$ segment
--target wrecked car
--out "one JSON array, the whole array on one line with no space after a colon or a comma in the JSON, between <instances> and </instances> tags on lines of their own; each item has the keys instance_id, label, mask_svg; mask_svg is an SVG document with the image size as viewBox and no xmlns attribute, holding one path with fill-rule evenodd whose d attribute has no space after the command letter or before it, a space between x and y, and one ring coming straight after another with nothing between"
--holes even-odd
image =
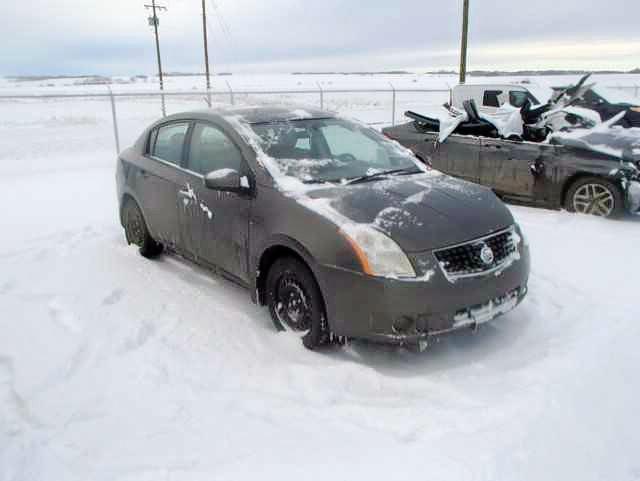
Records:
<instances>
[{"instance_id":1,"label":"wrecked car","mask_svg":"<svg viewBox=\"0 0 640 481\"><path fill-rule=\"evenodd\" d=\"M307 348L315 348L336 339L358 338L422 347L434 336L463 328L476 327L514 309L526 295L530 265L528 244L510 212L490 189L449 177L418 162L411 152L366 126L323 112L261 107L232 110L211 110L173 115L151 125L132 146L118 157L117 178L120 218L128 242L138 246L142 256L153 257L164 251L175 252L247 288L254 302L268 306L275 328L296 333Z\"/></svg>"},{"instance_id":2,"label":"wrecked car","mask_svg":"<svg viewBox=\"0 0 640 481\"><path fill-rule=\"evenodd\" d=\"M639 206L640 129L625 129L614 126L625 113L620 113L606 122L587 128L563 129L559 132L550 133L547 126L535 125L542 115L549 112L548 107L532 109L528 103L520 110L511 107L501 116L482 114L476 109L473 101L466 101L464 113L451 108L449 115L442 113L439 118L427 117L411 112L405 114L414 121L382 130L387 136L413 151L422 161L448 174L489 187L501 197L513 201L553 208L564 208L569 211L606 217L619 217L627 211L637 214Z\"/></svg>"}]
</instances>

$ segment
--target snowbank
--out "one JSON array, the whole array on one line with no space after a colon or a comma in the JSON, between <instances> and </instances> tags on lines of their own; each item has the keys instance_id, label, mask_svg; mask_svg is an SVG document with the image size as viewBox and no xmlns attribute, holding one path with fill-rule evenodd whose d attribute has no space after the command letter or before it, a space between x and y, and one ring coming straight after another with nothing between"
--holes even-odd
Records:
<instances>
[{"instance_id":1,"label":"snowbank","mask_svg":"<svg viewBox=\"0 0 640 481\"><path fill-rule=\"evenodd\" d=\"M519 308L473 334L469 332L446 338L421 355L361 343L317 353L303 350L298 339L276 333L266 311L251 304L248 292L173 257L147 262L126 244L118 223L111 146L89 148L105 127L99 117L94 128L55 127L54 137L33 138L33 127L0 126L0 136L9 146L1 152L0 202L4 205L0 225L0 480L130 481L159 480L351 479L526 480L635 480L639 472L640 421L637 415L640 327L637 294L640 277L640 258L637 254L638 222L615 222L517 206L512 209L532 245L533 265L529 296ZM132 135L147 120L131 111ZM57 149L38 156L48 142Z\"/></svg>"}]
</instances>

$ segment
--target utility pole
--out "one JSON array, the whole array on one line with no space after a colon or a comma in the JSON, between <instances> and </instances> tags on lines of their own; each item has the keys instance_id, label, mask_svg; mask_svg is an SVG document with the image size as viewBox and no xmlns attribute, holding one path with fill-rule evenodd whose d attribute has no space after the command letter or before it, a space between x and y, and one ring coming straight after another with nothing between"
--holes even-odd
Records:
<instances>
[{"instance_id":1,"label":"utility pole","mask_svg":"<svg viewBox=\"0 0 640 481\"><path fill-rule=\"evenodd\" d=\"M206 0L202 0L202 8L203 24L204 46L205 63L206 79L206 87L209 91L211 87L210 76L209 58L208 47L207 23L206 4Z\"/></svg>"},{"instance_id":2,"label":"utility pole","mask_svg":"<svg viewBox=\"0 0 640 481\"><path fill-rule=\"evenodd\" d=\"M468 33L469 11L469 0L463 0L463 14L462 35L461 48L460 71L460 83L464 84L466 80L467 62L467 51Z\"/></svg>"},{"instance_id":3,"label":"utility pole","mask_svg":"<svg viewBox=\"0 0 640 481\"><path fill-rule=\"evenodd\" d=\"M157 13L159 11L167 11L166 7L157 5L156 0L152 0L152 5L145 4L145 9L152 9L152 15L149 19L149 24L153 26L154 28L156 47L157 60L159 76L160 90L163 92L164 88L163 71L162 66L160 50L159 35L158 26L159 28L159 19ZM162 103L163 115L166 115L166 112L164 95L162 95Z\"/></svg>"}]
</instances>

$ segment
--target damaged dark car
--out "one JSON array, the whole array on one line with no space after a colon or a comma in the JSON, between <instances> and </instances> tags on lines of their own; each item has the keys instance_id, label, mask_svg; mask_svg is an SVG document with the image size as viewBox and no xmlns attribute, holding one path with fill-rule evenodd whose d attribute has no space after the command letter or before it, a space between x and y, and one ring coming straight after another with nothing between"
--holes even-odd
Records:
<instances>
[{"instance_id":1,"label":"damaged dark car","mask_svg":"<svg viewBox=\"0 0 640 481\"><path fill-rule=\"evenodd\" d=\"M133 146L120 155L117 171L120 217L128 243L137 245L144 256L155 257L165 251L181 255L247 288L255 302L268 306L276 328L296 333L312 349L337 339L361 338L424 348L432 337L463 328L474 328L512 310L526 297L529 272L529 249L525 237L506 206L487 188L452 178L422 165L411 152L366 126L324 112L271 108L197 111L168 117L150 126Z\"/></svg>"},{"instance_id":2,"label":"damaged dark car","mask_svg":"<svg viewBox=\"0 0 640 481\"><path fill-rule=\"evenodd\" d=\"M448 115L426 116L411 112L405 114L413 121L383 130L385 134L413 151L420 160L448 174L489 187L501 197L510 201L552 208L564 208L569 211L605 217L620 217L627 213L638 213L640 206L640 138L638 129L625 129L614 125L625 115L623 111L602 123L563 128L558 132L551 131L548 124L541 124L540 119L551 119L550 113L560 113L572 123L575 110L568 114L566 105L555 109L550 105L533 107L528 101L520 110L508 109L499 116L488 116L478 112L473 101L466 101L462 113L450 108Z\"/></svg>"}]
</instances>

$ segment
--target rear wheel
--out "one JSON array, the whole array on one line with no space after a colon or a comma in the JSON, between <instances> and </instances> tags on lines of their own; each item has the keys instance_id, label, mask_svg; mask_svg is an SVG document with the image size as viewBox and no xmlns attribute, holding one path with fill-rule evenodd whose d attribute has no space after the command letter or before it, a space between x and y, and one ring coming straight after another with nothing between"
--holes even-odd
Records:
<instances>
[{"instance_id":1,"label":"rear wheel","mask_svg":"<svg viewBox=\"0 0 640 481\"><path fill-rule=\"evenodd\" d=\"M276 260L269 270L266 281L266 298L272 319L278 330L289 331L300 337L305 347L314 349L328 342L329 332L322 294L313 275L308 267L298 259L291 257L285 257Z\"/></svg>"},{"instance_id":2,"label":"rear wheel","mask_svg":"<svg viewBox=\"0 0 640 481\"><path fill-rule=\"evenodd\" d=\"M163 249L162 245L154 240L149 233L147 226L142 213L136 202L132 200L128 200L125 205L123 211L123 221L126 239L129 245L133 244L139 247L139 251L141 255L147 258L154 258L161 254Z\"/></svg>"},{"instance_id":3,"label":"rear wheel","mask_svg":"<svg viewBox=\"0 0 640 481\"><path fill-rule=\"evenodd\" d=\"M565 206L568 211L573 212L611 218L620 217L624 211L624 197L620 188L608 180L596 177L587 177L577 181L571 186L566 195Z\"/></svg>"}]
</instances>

